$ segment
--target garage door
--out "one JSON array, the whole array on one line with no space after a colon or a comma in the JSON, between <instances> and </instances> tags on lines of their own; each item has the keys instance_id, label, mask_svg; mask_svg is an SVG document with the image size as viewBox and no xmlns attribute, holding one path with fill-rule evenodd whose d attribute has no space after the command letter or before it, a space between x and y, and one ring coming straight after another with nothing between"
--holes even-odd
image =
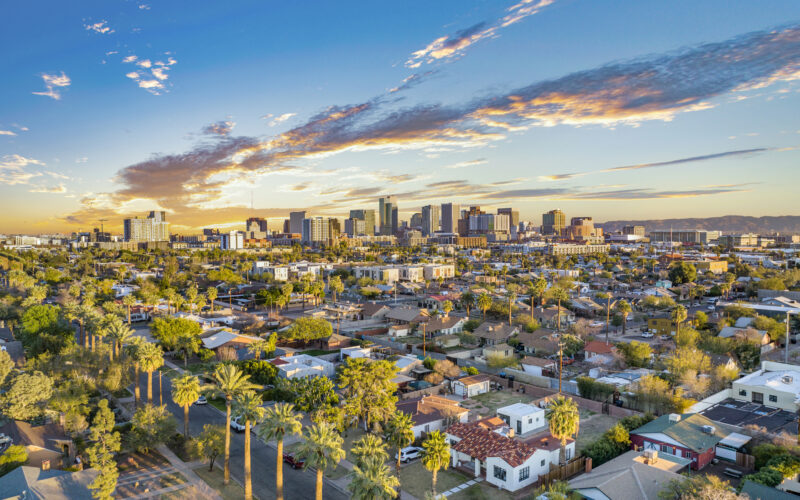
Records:
<instances>
[{"instance_id":1,"label":"garage door","mask_svg":"<svg viewBox=\"0 0 800 500\"><path fill-rule=\"evenodd\" d=\"M716 456L723 459L730 460L735 462L737 457L735 456L737 455L736 451L724 447L716 446L715 453Z\"/></svg>"}]
</instances>

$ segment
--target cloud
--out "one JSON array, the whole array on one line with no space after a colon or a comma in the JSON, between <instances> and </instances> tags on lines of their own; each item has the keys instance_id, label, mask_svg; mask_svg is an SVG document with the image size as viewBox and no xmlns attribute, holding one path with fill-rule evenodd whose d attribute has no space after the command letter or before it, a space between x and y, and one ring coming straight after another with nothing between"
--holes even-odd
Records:
<instances>
[{"instance_id":1,"label":"cloud","mask_svg":"<svg viewBox=\"0 0 800 500\"><path fill-rule=\"evenodd\" d=\"M58 194L62 194L67 192L66 187L62 184L58 184L60 185L49 187L41 186L32 188L28 191L31 193L41 193Z\"/></svg>"},{"instance_id":2,"label":"cloud","mask_svg":"<svg viewBox=\"0 0 800 500\"><path fill-rule=\"evenodd\" d=\"M66 180L70 180L70 177L66 175L57 172L49 171L45 171L46 174L54 178L56 178Z\"/></svg>"},{"instance_id":3,"label":"cloud","mask_svg":"<svg viewBox=\"0 0 800 500\"><path fill-rule=\"evenodd\" d=\"M296 113L285 113L276 117L270 121L269 125L272 126L279 124L288 120L294 116L296 116ZM273 115L266 115L271 117Z\"/></svg>"},{"instance_id":4,"label":"cloud","mask_svg":"<svg viewBox=\"0 0 800 500\"><path fill-rule=\"evenodd\" d=\"M41 176L41 173L27 171L25 168L30 165L44 165L44 163L38 160L15 154L3 156L0 160L0 184L13 185L27 184L31 179Z\"/></svg>"},{"instance_id":5,"label":"cloud","mask_svg":"<svg viewBox=\"0 0 800 500\"><path fill-rule=\"evenodd\" d=\"M670 166L702 161L712 160L722 158L737 156L748 156L769 151L771 148L752 148L754 149L737 150L677 159L667 161L628 165L601 170L598 172L611 172L629 170L634 170Z\"/></svg>"},{"instance_id":6,"label":"cloud","mask_svg":"<svg viewBox=\"0 0 800 500\"><path fill-rule=\"evenodd\" d=\"M49 74L45 73L41 75L47 90L40 92L32 92L32 94L46 96L50 97L56 100L60 100L61 96L61 91L58 89L70 86L71 82L70 78L62 71L60 75L54 74Z\"/></svg>"},{"instance_id":7,"label":"cloud","mask_svg":"<svg viewBox=\"0 0 800 500\"><path fill-rule=\"evenodd\" d=\"M452 169L456 169L474 166L483 165L488 163L488 160L485 158L479 158L474 160L461 162L450 165L445 166L444 168Z\"/></svg>"},{"instance_id":8,"label":"cloud","mask_svg":"<svg viewBox=\"0 0 800 500\"><path fill-rule=\"evenodd\" d=\"M146 4L139 4L138 7L141 10L150 10L150 5Z\"/></svg>"},{"instance_id":9,"label":"cloud","mask_svg":"<svg viewBox=\"0 0 800 500\"><path fill-rule=\"evenodd\" d=\"M359 103L329 107L283 133L265 138L225 136L211 143L201 142L185 153L156 156L121 169L116 180L122 187L111 195L119 204L133 199L152 200L177 213L192 211L228 200L229 187L240 181L270 174L307 171L302 162L318 162L335 154L373 150L391 152L440 148L465 150L507 137L509 128L565 124L569 125L635 123L647 120L671 120L677 113L708 108L710 99L754 85L793 78L800 66L800 25L748 34L723 42L702 45L672 53L608 65L455 104L419 104L399 108L396 100L384 94ZM429 186L425 189L406 193L411 199L422 199L433 194L449 197L486 195L497 191L490 187L456 183L445 187Z\"/></svg>"},{"instance_id":10,"label":"cloud","mask_svg":"<svg viewBox=\"0 0 800 500\"><path fill-rule=\"evenodd\" d=\"M423 64L429 64L440 60L453 58L462 55L467 48L480 41L489 38L496 37L499 30L507 27L531 15L535 14L548 5L552 4L556 0L523 0L505 10L507 15L492 21L483 21L449 35L443 36L434 40L424 48L413 53L404 65L415 69Z\"/></svg>"},{"instance_id":11,"label":"cloud","mask_svg":"<svg viewBox=\"0 0 800 500\"><path fill-rule=\"evenodd\" d=\"M0 130L0 135L12 136L16 136L17 135L14 131L8 130Z\"/></svg>"},{"instance_id":12,"label":"cloud","mask_svg":"<svg viewBox=\"0 0 800 500\"><path fill-rule=\"evenodd\" d=\"M172 57L168 57L166 62L159 60L153 61L149 59L140 59L135 55L130 55L123 58L122 62L128 64L132 63L141 68L140 70L128 72L125 76L135 81L140 88L142 88L155 95L159 95L167 90L165 83L169 76L169 72L172 66L177 64L177 60ZM169 52L164 54L169 55Z\"/></svg>"},{"instance_id":13,"label":"cloud","mask_svg":"<svg viewBox=\"0 0 800 500\"><path fill-rule=\"evenodd\" d=\"M235 126L235 122L227 120L229 121L220 121L210 124L206 126L202 129L202 133L206 135L218 135L225 136L229 135Z\"/></svg>"},{"instance_id":14,"label":"cloud","mask_svg":"<svg viewBox=\"0 0 800 500\"><path fill-rule=\"evenodd\" d=\"M702 189L690 190L674 190L660 191L647 188L592 192L588 192L572 193L564 196L560 199L571 200L586 200L615 201L657 199L682 198L688 198L731 193L746 192L747 190L734 187L727 187L725 188Z\"/></svg>"},{"instance_id":15,"label":"cloud","mask_svg":"<svg viewBox=\"0 0 800 500\"><path fill-rule=\"evenodd\" d=\"M402 80L401 84L389 90L390 93L395 93L407 90L414 87L418 85L432 75L436 74L439 71L433 70L422 73L415 73L407 77Z\"/></svg>"},{"instance_id":16,"label":"cloud","mask_svg":"<svg viewBox=\"0 0 800 500\"><path fill-rule=\"evenodd\" d=\"M102 20L102 21L92 24L83 25L87 31L93 31L100 34L107 34L114 33L114 30L109 27L106 20Z\"/></svg>"}]
</instances>

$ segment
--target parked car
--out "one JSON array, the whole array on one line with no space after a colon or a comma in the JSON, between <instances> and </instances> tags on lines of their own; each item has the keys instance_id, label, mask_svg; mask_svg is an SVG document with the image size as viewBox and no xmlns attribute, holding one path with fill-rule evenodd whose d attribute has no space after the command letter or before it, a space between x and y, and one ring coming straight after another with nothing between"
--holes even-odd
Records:
<instances>
[{"instance_id":1,"label":"parked car","mask_svg":"<svg viewBox=\"0 0 800 500\"><path fill-rule=\"evenodd\" d=\"M641 333L641 337L644 338L653 338L654 336L655 335L651 332L648 331L644 331Z\"/></svg>"},{"instance_id":2,"label":"parked car","mask_svg":"<svg viewBox=\"0 0 800 500\"><path fill-rule=\"evenodd\" d=\"M8 444L10 445L12 442L12 438L4 433L0 433L0 446L2 446Z\"/></svg>"},{"instance_id":3,"label":"parked car","mask_svg":"<svg viewBox=\"0 0 800 500\"><path fill-rule=\"evenodd\" d=\"M411 446L401 449L400 451L400 461L406 463L410 461L421 457L423 449L419 447Z\"/></svg>"},{"instance_id":4,"label":"parked car","mask_svg":"<svg viewBox=\"0 0 800 500\"><path fill-rule=\"evenodd\" d=\"M193 403L196 405L204 405L208 404L207 398L203 395L200 395L198 399Z\"/></svg>"},{"instance_id":5,"label":"parked car","mask_svg":"<svg viewBox=\"0 0 800 500\"><path fill-rule=\"evenodd\" d=\"M671 336L667 334L662 334L661 336L660 334L660 339L663 340L670 340L671 338Z\"/></svg>"},{"instance_id":6,"label":"parked car","mask_svg":"<svg viewBox=\"0 0 800 500\"><path fill-rule=\"evenodd\" d=\"M714 311L716 307L715 305L709 305L708 307L707 305L707 310L712 311Z\"/></svg>"},{"instance_id":7,"label":"parked car","mask_svg":"<svg viewBox=\"0 0 800 500\"><path fill-rule=\"evenodd\" d=\"M231 420L231 425L230 423L231 428L235 430L237 432L244 432L245 430L245 426L243 422L242 424L240 417L236 417Z\"/></svg>"},{"instance_id":8,"label":"parked car","mask_svg":"<svg viewBox=\"0 0 800 500\"><path fill-rule=\"evenodd\" d=\"M284 462L290 465L294 469L301 469L304 465L304 461L297 458L291 453L284 453L283 458Z\"/></svg>"}]
</instances>

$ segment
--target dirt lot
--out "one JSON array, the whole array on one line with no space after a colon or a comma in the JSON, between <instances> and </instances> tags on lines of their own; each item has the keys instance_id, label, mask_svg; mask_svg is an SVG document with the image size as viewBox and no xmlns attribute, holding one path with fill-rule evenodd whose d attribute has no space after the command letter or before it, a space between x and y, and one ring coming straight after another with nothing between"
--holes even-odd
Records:
<instances>
[{"instance_id":1,"label":"dirt lot","mask_svg":"<svg viewBox=\"0 0 800 500\"><path fill-rule=\"evenodd\" d=\"M576 443L576 453L580 453L581 450L591 442L599 438L606 430L615 425L618 419L607 415L596 413L581 409L580 412L581 416L580 423L579 432Z\"/></svg>"},{"instance_id":2,"label":"dirt lot","mask_svg":"<svg viewBox=\"0 0 800 500\"><path fill-rule=\"evenodd\" d=\"M478 402L480 406L472 406L466 400L463 406L471 409L475 409L484 416L491 416L495 415L497 409L503 407L516 403L530 403L533 399L532 397L524 394L507 390L501 391L493 391L475 396L471 400Z\"/></svg>"}]
</instances>

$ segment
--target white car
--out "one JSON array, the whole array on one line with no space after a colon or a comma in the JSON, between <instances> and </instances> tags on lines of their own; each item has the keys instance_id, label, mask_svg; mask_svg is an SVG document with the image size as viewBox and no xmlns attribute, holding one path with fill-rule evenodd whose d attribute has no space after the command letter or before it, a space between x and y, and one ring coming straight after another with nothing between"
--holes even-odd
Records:
<instances>
[{"instance_id":1,"label":"white car","mask_svg":"<svg viewBox=\"0 0 800 500\"><path fill-rule=\"evenodd\" d=\"M647 331L645 331L641 333L641 337L644 338L652 338L654 337L654 333Z\"/></svg>"},{"instance_id":2,"label":"white car","mask_svg":"<svg viewBox=\"0 0 800 500\"><path fill-rule=\"evenodd\" d=\"M231 420L231 425L230 423L231 428L237 432L244 432L245 430L245 426L243 422L242 424L240 417L236 417Z\"/></svg>"},{"instance_id":3,"label":"white car","mask_svg":"<svg viewBox=\"0 0 800 500\"><path fill-rule=\"evenodd\" d=\"M717 308L713 305L709 305L708 307L707 305L707 310L712 311L713 311Z\"/></svg>"},{"instance_id":4,"label":"white car","mask_svg":"<svg viewBox=\"0 0 800 500\"><path fill-rule=\"evenodd\" d=\"M400 461L406 463L414 459L420 458L422 453L423 449L418 447L411 446L404 448L400 452Z\"/></svg>"},{"instance_id":5,"label":"white car","mask_svg":"<svg viewBox=\"0 0 800 500\"><path fill-rule=\"evenodd\" d=\"M208 404L207 398L203 395L202 395L193 403L196 405L204 405Z\"/></svg>"},{"instance_id":6,"label":"white car","mask_svg":"<svg viewBox=\"0 0 800 500\"><path fill-rule=\"evenodd\" d=\"M4 433L0 433L0 446L7 444L11 444L12 442L12 438Z\"/></svg>"}]
</instances>

